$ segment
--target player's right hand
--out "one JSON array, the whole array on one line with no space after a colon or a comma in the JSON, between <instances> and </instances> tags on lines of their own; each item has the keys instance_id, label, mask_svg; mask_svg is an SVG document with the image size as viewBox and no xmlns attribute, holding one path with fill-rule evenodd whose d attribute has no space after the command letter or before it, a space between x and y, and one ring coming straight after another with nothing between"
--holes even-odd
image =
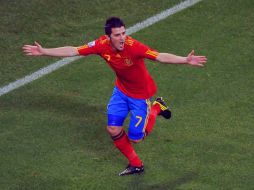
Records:
<instances>
[{"instance_id":1,"label":"player's right hand","mask_svg":"<svg viewBox=\"0 0 254 190\"><path fill-rule=\"evenodd\" d=\"M33 56L39 56L43 55L43 49L39 43L38 42L34 42L34 45L25 45L22 47L23 51L26 55Z\"/></svg>"}]
</instances>

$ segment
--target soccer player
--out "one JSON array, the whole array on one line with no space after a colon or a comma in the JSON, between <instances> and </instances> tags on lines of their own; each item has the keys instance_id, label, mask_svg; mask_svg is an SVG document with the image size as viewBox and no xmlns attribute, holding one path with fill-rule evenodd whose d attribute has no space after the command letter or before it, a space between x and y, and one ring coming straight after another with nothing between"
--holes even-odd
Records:
<instances>
[{"instance_id":1,"label":"soccer player","mask_svg":"<svg viewBox=\"0 0 254 190\"><path fill-rule=\"evenodd\" d=\"M174 55L169 53L161 53L152 49L131 37L126 35L125 25L121 19L116 17L110 17L105 24L105 34L94 41L79 47L68 46L56 48L44 48L37 42L33 45L24 45L23 50L26 55L37 56L51 56L64 57L81 55L86 56L92 54L96 54L102 57L113 70L116 75L116 80L112 95L109 101L107 109L107 115L108 119L107 130L111 137L116 148L127 158L129 163L126 169L119 173L120 176L130 174L141 173L145 170L143 163L135 151L132 143L137 143L142 141L152 132L156 118L159 115L167 119L171 118L171 111L160 96L152 103L150 102L152 97L156 92L156 85L146 68L144 61L145 58L168 64L186 64L199 67L203 67L207 60L206 56L196 56L193 51L186 57ZM130 122L127 135L123 128L123 124L129 112L131 113L130 118Z\"/></svg>"}]
</instances>

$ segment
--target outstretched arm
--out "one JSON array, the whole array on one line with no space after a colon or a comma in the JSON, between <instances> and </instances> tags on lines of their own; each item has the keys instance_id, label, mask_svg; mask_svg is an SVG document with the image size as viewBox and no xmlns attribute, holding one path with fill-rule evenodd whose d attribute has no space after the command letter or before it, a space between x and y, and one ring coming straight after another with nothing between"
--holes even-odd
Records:
<instances>
[{"instance_id":1,"label":"outstretched arm","mask_svg":"<svg viewBox=\"0 0 254 190\"><path fill-rule=\"evenodd\" d=\"M33 56L48 56L63 57L67 57L79 55L77 48L72 46L68 46L56 48L43 48L39 43L35 42L34 45L25 45L22 47L23 51L26 55Z\"/></svg>"},{"instance_id":2,"label":"outstretched arm","mask_svg":"<svg viewBox=\"0 0 254 190\"><path fill-rule=\"evenodd\" d=\"M187 57L178 56L173 54L165 53L159 53L159 54L156 59L158 61L162 63L171 64L188 64L193 66L202 67L203 67L207 60L206 56L198 56L194 55L194 50L192 50L188 55Z\"/></svg>"}]
</instances>

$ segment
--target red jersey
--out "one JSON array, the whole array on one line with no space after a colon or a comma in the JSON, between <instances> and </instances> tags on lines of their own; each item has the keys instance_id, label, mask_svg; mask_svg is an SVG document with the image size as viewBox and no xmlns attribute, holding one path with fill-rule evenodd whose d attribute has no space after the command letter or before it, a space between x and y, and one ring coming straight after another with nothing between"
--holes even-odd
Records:
<instances>
[{"instance_id":1,"label":"red jersey","mask_svg":"<svg viewBox=\"0 0 254 190\"><path fill-rule=\"evenodd\" d=\"M124 48L122 51L117 51L113 49L108 38L104 35L98 39L85 45L78 48L79 55L84 55L95 54L99 55L106 60L107 64L113 69L116 74L116 86L125 94L133 98L144 99L150 98L155 94L157 89L154 81L147 70L144 62L144 58L155 60L158 55L158 52L151 49L147 46L134 39L129 36L126 37Z\"/></svg>"}]
</instances>

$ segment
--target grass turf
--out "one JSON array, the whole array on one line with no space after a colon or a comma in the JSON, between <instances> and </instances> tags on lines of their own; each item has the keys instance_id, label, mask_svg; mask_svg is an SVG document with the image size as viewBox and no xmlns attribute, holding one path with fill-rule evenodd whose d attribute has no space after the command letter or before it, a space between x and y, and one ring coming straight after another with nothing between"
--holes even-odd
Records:
<instances>
[{"instance_id":1,"label":"grass turf","mask_svg":"<svg viewBox=\"0 0 254 190\"><path fill-rule=\"evenodd\" d=\"M205 68L199 69L186 66L175 66L147 63L149 71L157 82L160 95L171 102L174 117L169 121L159 119L152 135L142 143L134 146L147 167L145 175L120 178L115 174L126 166L126 161L114 147L105 130L106 120L106 105L113 86L114 76L102 59L92 56L78 61L15 91L0 97L0 139L0 189L173 189L253 189L253 181L253 112L253 57L251 52L254 29L252 24L254 3L250 0L242 1L215 1L207 0L133 35L137 39L161 51L166 51L182 55L186 55L190 49L195 49L198 54L204 54L208 56L209 61ZM102 33L101 25L110 13L123 17L127 24L131 25L178 2L161 1L159 5L150 1L145 3L148 8L144 9L144 3L133 1L124 1L124 7L114 3L114 8L103 1L75 2L62 0L59 4L49 1L33 1L29 4L25 1L9 1L1 2L1 23L1 58L1 86L57 60L53 58L30 58L23 56L19 51L23 43L41 40L48 46L56 46L65 44L78 45L83 41L85 31L87 42ZM125 8L132 6L132 14Z\"/></svg>"}]
</instances>

